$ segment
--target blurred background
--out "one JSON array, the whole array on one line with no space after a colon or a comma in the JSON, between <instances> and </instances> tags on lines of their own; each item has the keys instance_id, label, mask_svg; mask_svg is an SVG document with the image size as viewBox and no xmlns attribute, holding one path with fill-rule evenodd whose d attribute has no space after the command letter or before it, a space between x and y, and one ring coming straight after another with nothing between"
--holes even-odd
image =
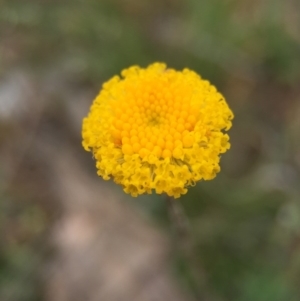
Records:
<instances>
[{"instance_id":1,"label":"blurred background","mask_svg":"<svg viewBox=\"0 0 300 301\"><path fill-rule=\"evenodd\" d=\"M0 301L75 301L79 300L124 301L197 300L218 301L300 301L300 45L300 2L296 0L206 0L97 0L0 0ZM212 181L199 183L180 199L180 203L190 222L192 257L187 254L185 245L174 231L164 198L156 195L132 198L124 194L120 188L97 177L93 159L81 146L81 123L103 82L130 65L146 66L155 61L163 61L175 69L191 68L212 82L223 94L235 114L233 127L230 131L232 147L222 158L222 172Z\"/></svg>"}]
</instances>

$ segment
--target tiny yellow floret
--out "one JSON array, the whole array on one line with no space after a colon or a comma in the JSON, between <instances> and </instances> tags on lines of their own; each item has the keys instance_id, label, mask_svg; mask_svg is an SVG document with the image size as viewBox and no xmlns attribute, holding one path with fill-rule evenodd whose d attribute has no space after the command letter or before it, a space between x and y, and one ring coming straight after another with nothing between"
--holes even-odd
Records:
<instances>
[{"instance_id":1,"label":"tiny yellow floret","mask_svg":"<svg viewBox=\"0 0 300 301\"><path fill-rule=\"evenodd\" d=\"M225 132L230 128L233 115L224 98L207 80L203 80L199 75L188 69L178 71L168 68L164 63L155 63L145 68L134 66L126 69L121 72L122 77L116 76L104 83L100 92L94 101L87 116L83 121L82 135L84 149L92 152L97 162L98 175L107 180L111 178L117 183L122 185L125 192L135 196L154 191L158 193L165 193L176 198L187 192L187 188L200 180L212 180L220 170L220 154L225 152L230 148L229 137Z\"/></svg>"}]
</instances>

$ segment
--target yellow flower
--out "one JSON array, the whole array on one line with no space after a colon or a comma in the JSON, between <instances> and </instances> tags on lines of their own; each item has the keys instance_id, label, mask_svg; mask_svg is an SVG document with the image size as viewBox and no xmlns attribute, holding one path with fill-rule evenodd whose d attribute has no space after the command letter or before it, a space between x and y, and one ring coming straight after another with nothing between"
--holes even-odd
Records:
<instances>
[{"instance_id":1,"label":"yellow flower","mask_svg":"<svg viewBox=\"0 0 300 301\"><path fill-rule=\"evenodd\" d=\"M187 187L202 179L207 180L213 179L220 170L220 154L230 148L229 136L223 132L230 128L233 115L222 95L208 81L203 79L193 71L186 69L180 72L166 67L164 63L155 63L144 69L134 66L122 71L122 77L115 76L103 85L102 89L92 105L89 114L83 121L82 137L85 150L92 152L95 158L99 176L106 180L112 178L117 183L122 185L125 192L135 196L145 193L151 193L154 189L158 194L165 193L176 198L187 192Z\"/></svg>"}]
</instances>

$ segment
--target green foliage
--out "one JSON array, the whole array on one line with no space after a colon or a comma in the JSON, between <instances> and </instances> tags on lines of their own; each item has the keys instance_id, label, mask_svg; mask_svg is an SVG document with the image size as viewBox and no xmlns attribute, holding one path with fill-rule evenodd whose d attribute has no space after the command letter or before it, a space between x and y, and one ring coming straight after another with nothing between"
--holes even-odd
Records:
<instances>
[{"instance_id":1,"label":"green foliage","mask_svg":"<svg viewBox=\"0 0 300 301\"><path fill-rule=\"evenodd\" d=\"M32 204L21 205L12 199L2 195L0 203L0 231L1 235L0 254L0 299L4 301L17 300L31 301L38 300L39 296L38 277L38 266L41 254L39 254L35 248L36 238L42 231L44 226L43 213L40 208Z\"/></svg>"}]
</instances>

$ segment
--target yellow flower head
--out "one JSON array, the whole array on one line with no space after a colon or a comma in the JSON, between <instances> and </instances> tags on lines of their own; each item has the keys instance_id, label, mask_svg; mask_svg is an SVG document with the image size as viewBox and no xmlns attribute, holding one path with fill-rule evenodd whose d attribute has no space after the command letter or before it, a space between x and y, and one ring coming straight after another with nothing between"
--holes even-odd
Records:
<instances>
[{"instance_id":1,"label":"yellow flower head","mask_svg":"<svg viewBox=\"0 0 300 301\"><path fill-rule=\"evenodd\" d=\"M82 132L84 149L92 152L97 162L98 175L107 180L111 178L117 183L122 185L125 192L135 196L155 190L158 194L165 193L176 198L187 192L187 187L202 179L207 180L213 179L220 170L220 154L225 152L230 147L228 135L223 133L230 128L233 115L224 98L211 84L189 69L178 71L168 68L162 63L155 63L144 69L134 66L122 71L122 77L116 76L106 82L91 107L89 115L84 119Z\"/></svg>"}]
</instances>

